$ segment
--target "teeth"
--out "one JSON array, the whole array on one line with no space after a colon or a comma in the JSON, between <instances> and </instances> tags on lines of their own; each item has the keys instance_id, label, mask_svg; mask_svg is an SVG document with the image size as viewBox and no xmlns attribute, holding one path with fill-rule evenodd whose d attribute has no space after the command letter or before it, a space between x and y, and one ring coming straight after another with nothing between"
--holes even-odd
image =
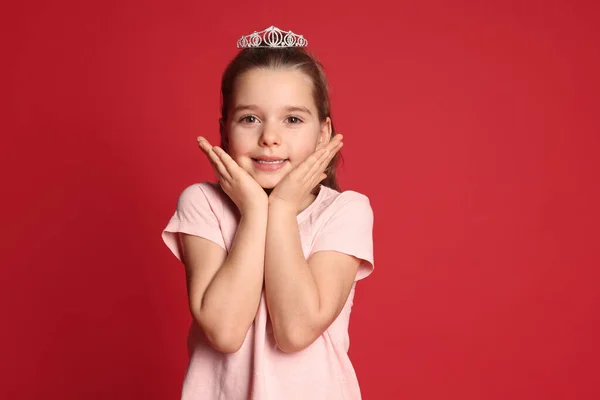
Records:
<instances>
[{"instance_id":1,"label":"teeth","mask_svg":"<svg viewBox=\"0 0 600 400\"><path fill-rule=\"evenodd\" d=\"M256 160L258 163L265 164L280 164L286 161L284 160L272 161Z\"/></svg>"}]
</instances>

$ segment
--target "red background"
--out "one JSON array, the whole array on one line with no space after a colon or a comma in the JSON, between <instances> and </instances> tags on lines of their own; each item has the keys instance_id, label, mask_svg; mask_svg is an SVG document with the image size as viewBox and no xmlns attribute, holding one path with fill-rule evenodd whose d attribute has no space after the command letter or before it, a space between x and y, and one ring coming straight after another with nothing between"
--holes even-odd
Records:
<instances>
[{"instance_id":1,"label":"red background","mask_svg":"<svg viewBox=\"0 0 600 400\"><path fill-rule=\"evenodd\" d=\"M142 1L104 1L15 2L2 12L2 93L8 97L2 110L2 255L0 275L0 399L178 399L186 364L185 337L189 322L183 268L160 241L160 234L173 212L178 194L189 184L212 178L211 170L194 142L199 134L218 140L219 75L235 53L238 36L273 25L303 33L331 77L334 124L346 137L340 179L345 189L358 190L370 196L375 213L375 274L359 283L351 327L351 352L365 399L600 399L599 373L600 297L598 292L600 191L599 186L599 6L594 1L397 2L262 2Z\"/></svg>"}]
</instances>

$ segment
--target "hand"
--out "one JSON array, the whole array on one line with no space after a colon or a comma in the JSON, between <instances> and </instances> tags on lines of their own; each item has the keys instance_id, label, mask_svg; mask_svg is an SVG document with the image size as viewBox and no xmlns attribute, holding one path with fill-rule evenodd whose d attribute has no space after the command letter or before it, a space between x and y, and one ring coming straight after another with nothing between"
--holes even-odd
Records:
<instances>
[{"instance_id":1,"label":"hand","mask_svg":"<svg viewBox=\"0 0 600 400\"><path fill-rule=\"evenodd\" d=\"M327 177L324 172L331 160L343 145L342 141L343 136L338 133L327 145L327 146L316 151L312 154L304 161L286 175L272 191L269 197L269 203L283 203L295 210L299 212L305 198L309 195L316 185Z\"/></svg>"},{"instance_id":2,"label":"hand","mask_svg":"<svg viewBox=\"0 0 600 400\"><path fill-rule=\"evenodd\" d=\"M212 146L204 137L197 137L198 144L209 160L223 190L231 199L236 204L242 215L254 208L268 208L268 197L263 188L221 148L217 146Z\"/></svg>"}]
</instances>

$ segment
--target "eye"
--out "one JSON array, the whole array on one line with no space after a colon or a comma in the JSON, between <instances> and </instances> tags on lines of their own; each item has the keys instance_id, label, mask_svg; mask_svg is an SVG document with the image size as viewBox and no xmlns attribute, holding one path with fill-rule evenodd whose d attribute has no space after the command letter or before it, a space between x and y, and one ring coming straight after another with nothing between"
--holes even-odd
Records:
<instances>
[{"instance_id":1,"label":"eye","mask_svg":"<svg viewBox=\"0 0 600 400\"><path fill-rule=\"evenodd\" d=\"M242 122L252 124L256 123L258 120L256 116L252 115L247 115L242 117L241 117L239 121Z\"/></svg>"},{"instance_id":2,"label":"eye","mask_svg":"<svg viewBox=\"0 0 600 400\"><path fill-rule=\"evenodd\" d=\"M287 121L292 124L298 124L303 122L299 117L293 116L291 116L287 118Z\"/></svg>"}]
</instances>

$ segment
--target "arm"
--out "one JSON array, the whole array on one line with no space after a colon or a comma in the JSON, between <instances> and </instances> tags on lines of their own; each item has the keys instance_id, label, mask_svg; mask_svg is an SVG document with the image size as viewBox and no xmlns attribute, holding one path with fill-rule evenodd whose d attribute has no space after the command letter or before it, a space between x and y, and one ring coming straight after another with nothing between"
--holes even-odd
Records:
<instances>
[{"instance_id":1,"label":"arm","mask_svg":"<svg viewBox=\"0 0 600 400\"><path fill-rule=\"evenodd\" d=\"M360 261L354 257L334 251L323 251L313 254L308 261L303 256L295 209L291 208L282 203L272 202L269 208L266 242L265 265L265 286L267 303L274 331L275 338L280 349L285 352L299 351L313 343L331 324L340 313L351 289Z\"/></svg>"},{"instance_id":2,"label":"arm","mask_svg":"<svg viewBox=\"0 0 600 400\"><path fill-rule=\"evenodd\" d=\"M181 243L186 271L189 305L193 317L202 329L212 346L219 351L227 353L235 352L241 347L247 332L255 317L259 303L262 290L267 211L258 209L242 217L229 255L218 245L206 239L191 235L181 234Z\"/></svg>"},{"instance_id":3,"label":"arm","mask_svg":"<svg viewBox=\"0 0 600 400\"><path fill-rule=\"evenodd\" d=\"M204 138L198 137L198 144L210 161L224 191L236 205L240 212L241 218L229 255L218 245L200 237L182 235L182 249L185 261L190 310L195 320L200 326L214 348L223 352L235 352L240 348L255 317L260 300L264 275L264 261L265 243L268 208L267 195L257 182L248 174L225 152L217 146L212 146Z\"/></svg>"}]
</instances>

